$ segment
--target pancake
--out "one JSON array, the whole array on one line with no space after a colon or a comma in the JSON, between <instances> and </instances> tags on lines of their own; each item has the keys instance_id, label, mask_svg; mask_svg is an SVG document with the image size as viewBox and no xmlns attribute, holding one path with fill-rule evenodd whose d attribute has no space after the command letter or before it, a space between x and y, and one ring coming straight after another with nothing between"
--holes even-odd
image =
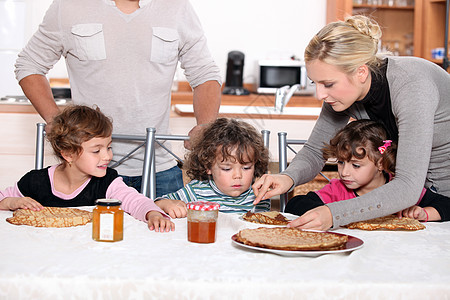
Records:
<instances>
[{"instance_id":1,"label":"pancake","mask_svg":"<svg viewBox=\"0 0 450 300\"><path fill-rule=\"evenodd\" d=\"M12 217L6 219L7 222L16 225L25 225L39 227L70 227L84 225L88 223L92 220L92 213L81 209L61 207L45 207L40 211L33 211L29 209L19 209L14 212Z\"/></svg>"},{"instance_id":2,"label":"pancake","mask_svg":"<svg viewBox=\"0 0 450 300\"><path fill-rule=\"evenodd\" d=\"M236 237L237 241L250 246L260 247L279 250L300 251L317 250L321 251L342 249L345 245L348 239L348 236L328 232L306 231L294 228L280 227L273 228L262 227L255 229L244 229L239 232Z\"/></svg>"}]
</instances>

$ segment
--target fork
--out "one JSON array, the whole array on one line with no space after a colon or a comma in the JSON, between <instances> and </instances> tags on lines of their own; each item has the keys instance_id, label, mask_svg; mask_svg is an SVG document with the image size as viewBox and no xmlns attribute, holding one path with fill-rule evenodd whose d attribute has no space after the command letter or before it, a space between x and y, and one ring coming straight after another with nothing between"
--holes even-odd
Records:
<instances>
[{"instance_id":1,"label":"fork","mask_svg":"<svg viewBox=\"0 0 450 300\"><path fill-rule=\"evenodd\" d=\"M256 204L255 206L254 204L251 210L251 213L255 213L256 208Z\"/></svg>"}]
</instances>

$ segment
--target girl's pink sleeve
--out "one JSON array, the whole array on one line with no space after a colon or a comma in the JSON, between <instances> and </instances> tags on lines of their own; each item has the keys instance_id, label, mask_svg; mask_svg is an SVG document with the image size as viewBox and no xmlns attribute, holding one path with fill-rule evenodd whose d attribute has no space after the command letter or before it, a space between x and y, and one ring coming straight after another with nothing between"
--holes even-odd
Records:
<instances>
[{"instance_id":1,"label":"girl's pink sleeve","mask_svg":"<svg viewBox=\"0 0 450 300\"><path fill-rule=\"evenodd\" d=\"M351 199L356 197L352 190L347 189L340 179L331 179L331 181L321 189L316 192L324 203L326 204L334 202L346 200Z\"/></svg>"},{"instance_id":2,"label":"girl's pink sleeve","mask_svg":"<svg viewBox=\"0 0 450 300\"><path fill-rule=\"evenodd\" d=\"M12 187L9 187L2 191L0 191L0 200L1 202L4 198L13 197L24 197L18 188L17 183Z\"/></svg>"},{"instance_id":3,"label":"girl's pink sleeve","mask_svg":"<svg viewBox=\"0 0 450 300\"><path fill-rule=\"evenodd\" d=\"M146 215L149 211L158 211L164 216L170 219L170 217L161 210L154 202L154 201L140 193L132 187L128 187L123 181L121 177L118 177L110 184L107 190L106 195L107 199L117 199L123 202L121 206L124 211L137 219L142 221L147 222Z\"/></svg>"}]
</instances>

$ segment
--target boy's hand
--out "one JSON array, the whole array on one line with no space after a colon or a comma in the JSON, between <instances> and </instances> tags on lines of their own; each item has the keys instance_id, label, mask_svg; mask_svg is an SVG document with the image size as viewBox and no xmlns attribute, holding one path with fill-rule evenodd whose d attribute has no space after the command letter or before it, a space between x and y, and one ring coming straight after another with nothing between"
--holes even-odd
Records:
<instances>
[{"instance_id":1,"label":"boy's hand","mask_svg":"<svg viewBox=\"0 0 450 300\"><path fill-rule=\"evenodd\" d=\"M186 217L187 213L187 210L186 205L183 201L179 200L166 199L162 199L155 202L160 208L172 218L182 218Z\"/></svg>"},{"instance_id":2,"label":"boy's hand","mask_svg":"<svg viewBox=\"0 0 450 300\"><path fill-rule=\"evenodd\" d=\"M39 211L43 209L44 208L40 203L33 199L29 197L8 197L0 201L0 209L5 210L9 210L14 211L18 209L29 209L35 211Z\"/></svg>"},{"instance_id":3,"label":"boy's hand","mask_svg":"<svg viewBox=\"0 0 450 300\"><path fill-rule=\"evenodd\" d=\"M156 232L165 232L174 231L175 229L175 224L169 219L163 216L160 212L156 211L151 211L146 214L148 226L150 230L154 230Z\"/></svg>"}]
</instances>

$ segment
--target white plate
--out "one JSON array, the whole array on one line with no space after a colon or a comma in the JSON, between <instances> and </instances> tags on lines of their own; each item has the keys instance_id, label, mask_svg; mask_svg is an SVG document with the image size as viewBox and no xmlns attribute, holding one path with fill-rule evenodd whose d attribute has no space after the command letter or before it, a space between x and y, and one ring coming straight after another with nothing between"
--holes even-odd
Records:
<instances>
[{"instance_id":1,"label":"white plate","mask_svg":"<svg viewBox=\"0 0 450 300\"><path fill-rule=\"evenodd\" d=\"M319 251L313 251L315 250L307 251L298 251L278 250L265 248L261 247L251 246L241 243L236 240L237 234L236 234L231 237L233 243L237 246L254 250L266 252L275 254L283 256L305 256L314 257L319 256L325 254L344 253L353 251L359 249L363 246L364 242L360 239L353 236L348 235L348 240L346 244L344 249L337 250ZM334 233L332 234L343 235L339 233Z\"/></svg>"}]
</instances>

